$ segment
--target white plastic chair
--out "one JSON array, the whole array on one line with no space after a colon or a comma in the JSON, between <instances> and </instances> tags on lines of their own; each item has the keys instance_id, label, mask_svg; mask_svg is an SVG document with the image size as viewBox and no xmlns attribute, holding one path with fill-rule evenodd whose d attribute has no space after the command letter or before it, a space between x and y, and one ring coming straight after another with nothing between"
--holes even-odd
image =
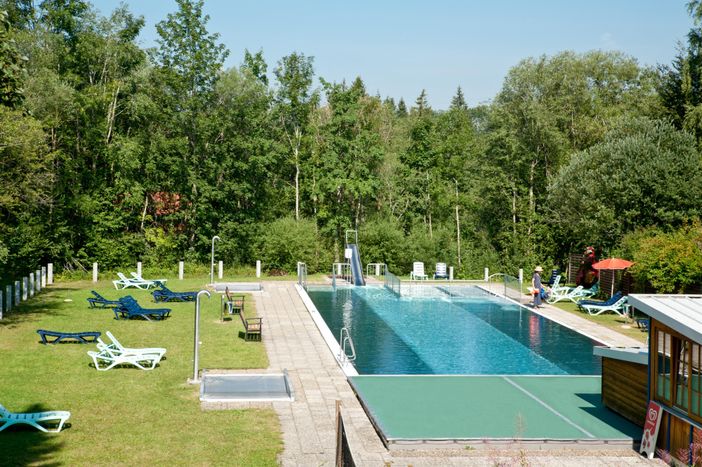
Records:
<instances>
[{"instance_id":1,"label":"white plastic chair","mask_svg":"<svg viewBox=\"0 0 702 467\"><path fill-rule=\"evenodd\" d=\"M433 276L434 279L440 278L443 279L448 279L447 268L447 267L446 263L436 263L436 267L435 272Z\"/></svg>"},{"instance_id":2,"label":"white plastic chair","mask_svg":"<svg viewBox=\"0 0 702 467\"><path fill-rule=\"evenodd\" d=\"M64 424L69 418L71 414L67 411L53 411L29 413L12 413L0 404L0 432L10 426L17 424L27 424L32 426L43 432L55 433L60 432ZM58 421L59 425L56 429L48 429L39 423Z\"/></svg>"},{"instance_id":3,"label":"white plastic chair","mask_svg":"<svg viewBox=\"0 0 702 467\"><path fill-rule=\"evenodd\" d=\"M413 280L427 280L428 278L424 271L424 263L422 262L414 262L413 265L413 270L410 274L410 279Z\"/></svg>"}]
</instances>

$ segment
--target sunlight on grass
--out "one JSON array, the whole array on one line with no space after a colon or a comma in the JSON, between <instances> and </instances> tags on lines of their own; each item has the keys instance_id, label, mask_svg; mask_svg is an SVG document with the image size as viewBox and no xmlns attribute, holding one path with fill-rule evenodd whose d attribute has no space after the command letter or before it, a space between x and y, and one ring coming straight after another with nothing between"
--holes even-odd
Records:
<instances>
[{"instance_id":1,"label":"sunlight on grass","mask_svg":"<svg viewBox=\"0 0 702 467\"><path fill-rule=\"evenodd\" d=\"M71 411L70 426L58 435L44 435L25 429L9 429L0 434L0 450L2 457L20 465L50 462L60 464L164 464L274 465L282 447L279 422L273 409L202 412L198 398L199 386L185 383L192 374L194 303L154 304L150 292L133 289L118 291L107 280L94 284L88 281L58 283L0 320L0 348L4 360L0 368L0 403L15 412L38 408ZM239 319L220 322L220 294L212 294L212 299L202 298L200 368L265 368L268 363L263 343L245 341L238 335L243 328ZM86 353L96 346L75 344L41 345L36 329L43 329L69 332L110 330L126 347L167 347L166 359L153 371L143 371L125 367L98 373ZM110 309L89 309L86 300L92 288L111 300L130 293L145 307L167 307L172 309L171 317L163 321L117 320ZM170 279L168 285L174 291L198 290L208 279L201 277L182 281ZM247 295L246 316L255 316L252 297Z\"/></svg>"}]
</instances>

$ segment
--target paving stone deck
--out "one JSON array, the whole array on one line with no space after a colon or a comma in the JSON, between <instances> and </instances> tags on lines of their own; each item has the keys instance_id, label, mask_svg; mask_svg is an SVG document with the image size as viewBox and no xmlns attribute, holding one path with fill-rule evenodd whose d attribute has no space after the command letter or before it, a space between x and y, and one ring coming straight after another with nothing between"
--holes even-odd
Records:
<instances>
[{"instance_id":1,"label":"paving stone deck","mask_svg":"<svg viewBox=\"0 0 702 467\"><path fill-rule=\"evenodd\" d=\"M404 465L421 466L495 465L601 466L652 465L632 450L612 451L575 450L541 451L506 445L473 450L459 449L396 450L391 452L384 447L331 352L324 341L293 284L284 282L265 282L262 291L254 294L257 310L264 320L263 340L270 360L270 371L288 370L295 393L295 402L276 402L272 404L279 416L283 435L284 451L279 462L284 466L331 466L335 464L336 444L336 402L341 401L348 440L357 465L366 466ZM546 316L586 328L588 334L612 345L641 345L637 341L547 305L541 312Z\"/></svg>"}]
</instances>

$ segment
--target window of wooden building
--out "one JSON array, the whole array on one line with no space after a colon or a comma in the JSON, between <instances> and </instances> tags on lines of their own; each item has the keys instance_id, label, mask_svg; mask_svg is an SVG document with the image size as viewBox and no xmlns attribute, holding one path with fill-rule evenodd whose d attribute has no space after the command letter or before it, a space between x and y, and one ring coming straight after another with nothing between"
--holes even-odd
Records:
<instances>
[{"instance_id":1,"label":"window of wooden building","mask_svg":"<svg viewBox=\"0 0 702 467\"><path fill-rule=\"evenodd\" d=\"M674 407L686 414L692 419L702 422L702 371L701 367L702 357L702 347L688 338L665 326L660 323L654 321L652 328L654 334L652 354L656 356L654 363L654 375L652 392L654 399L665 404L670 407Z\"/></svg>"}]
</instances>

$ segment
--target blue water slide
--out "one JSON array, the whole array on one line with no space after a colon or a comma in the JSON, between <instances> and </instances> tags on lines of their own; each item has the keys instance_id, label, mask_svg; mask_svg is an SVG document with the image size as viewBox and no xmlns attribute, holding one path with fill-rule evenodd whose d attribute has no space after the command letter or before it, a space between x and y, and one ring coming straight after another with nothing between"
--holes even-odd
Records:
<instances>
[{"instance_id":1,"label":"blue water slide","mask_svg":"<svg viewBox=\"0 0 702 467\"><path fill-rule=\"evenodd\" d=\"M352 254L350 259L354 285L359 286L364 286L365 284L360 256L357 244L347 244L345 248L351 249Z\"/></svg>"}]
</instances>

